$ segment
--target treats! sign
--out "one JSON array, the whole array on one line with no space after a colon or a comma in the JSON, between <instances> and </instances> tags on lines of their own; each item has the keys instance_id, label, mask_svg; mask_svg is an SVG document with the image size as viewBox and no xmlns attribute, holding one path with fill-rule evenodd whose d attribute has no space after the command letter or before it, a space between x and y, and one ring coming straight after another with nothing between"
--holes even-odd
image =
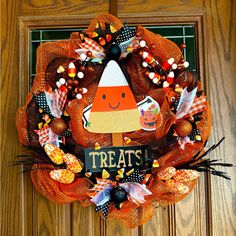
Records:
<instances>
[{"instance_id":1,"label":"treats! sign","mask_svg":"<svg viewBox=\"0 0 236 236\"><path fill-rule=\"evenodd\" d=\"M107 147L96 150L91 148L85 149L85 168L87 172L101 172L103 168L104 169L109 169L109 171L113 171L117 170L121 168L130 168L140 166L144 166L150 158L150 150L148 146L122 146L120 147Z\"/></svg>"}]
</instances>

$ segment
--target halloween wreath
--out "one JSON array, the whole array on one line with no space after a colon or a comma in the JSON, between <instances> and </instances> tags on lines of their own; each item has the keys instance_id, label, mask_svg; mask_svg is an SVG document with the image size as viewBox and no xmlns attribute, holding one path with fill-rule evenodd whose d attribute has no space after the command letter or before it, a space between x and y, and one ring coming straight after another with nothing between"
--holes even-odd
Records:
<instances>
[{"instance_id":1,"label":"halloween wreath","mask_svg":"<svg viewBox=\"0 0 236 236\"><path fill-rule=\"evenodd\" d=\"M127 227L135 227L146 222L153 214L157 203L161 205L176 203L186 197L194 189L200 172L207 171L213 174L228 178L224 173L215 169L216 165L230 165L203 158L219 144L215 145L205 152L204 147L209 136L212 123L211 111L203 91L201 82L197 80L196 75L187 70L188 63L183 56L184 43L179 47L174 43L142 27L130 27L111 15L104 14L94 19L86 31L72 33L69 40L45 43L38 47L37 54L36 74L31 91L28 95L25 106L17 111L16 122L20 142L32 150L32 156L20 155L17 164L24 164L29 167L25 171L30 170L33 184L40 193L50 200L59 203L71 203L77 200L83 206L94 205L104 218L120 220Z\"/></svg>"}]
</instances>

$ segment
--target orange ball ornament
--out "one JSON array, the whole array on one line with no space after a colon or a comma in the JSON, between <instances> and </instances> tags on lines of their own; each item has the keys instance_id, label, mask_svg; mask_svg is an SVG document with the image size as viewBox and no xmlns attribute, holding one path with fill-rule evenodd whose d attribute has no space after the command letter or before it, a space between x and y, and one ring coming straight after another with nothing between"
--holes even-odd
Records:
<instances>
[{"instance_id":1,"label":"orange ball ornament","mask_svg":"<svg viewBox=\"0 0 236 236\"><path fill-rule=\"evenodd\" d=\"M189 121L185 120L181 120L179 121L175 124L174 129L176 133L179 137L185 137L189 135L192 131L193 128L191 123Z\"/></svg>"},{"instance_id":2,"label":"orange ball ornament","mask_svg":"<svg viewBox=\"0 0 236 236\"><path fill-rule=\"evenodd\" d=\"M182 50L186 48L186 44L185 43L181 43L180 45L180 49L182 49Z\"/></svg>"},{"instance_id":3,"label":"orange ball ornament","mask_svg":"<svg viewBox=\"0 0 236 236\"><path fill-rule=\"evenodd\" d=\"M55 118L52 122L50 126L52 130L55 134L60 135L64 133L67 129L68 126L67 125L65 121L61 118Z\"/></svg>"}]
</instances>

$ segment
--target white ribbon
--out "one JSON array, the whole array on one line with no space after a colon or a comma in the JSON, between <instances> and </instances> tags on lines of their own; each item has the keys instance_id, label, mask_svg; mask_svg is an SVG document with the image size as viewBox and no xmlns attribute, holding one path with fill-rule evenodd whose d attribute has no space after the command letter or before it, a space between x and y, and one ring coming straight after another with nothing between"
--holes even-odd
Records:
<instances>
[{"instance_id":1,"label":"white ribbon","mask_svg":"<svg viewBox=\"0 0 236 236\"><path fill-rule=\"evenodd\" d=\"M59 147L59 140L58 135L53 132L51 128L49 128L49 132L48 137L49 138L46 143L54 144L55 145Z\"/></svg>"},{"instance_id":2,"label":"white ribbon","mask_svg":"<svg viewBox=\"0 0 236 236\"><path fill-rule=\"evenodd\" d=\"M129 200L133 202L138 205L145 202L146 200L144 198L145 196L153 194L146 188L146 185L137 183L129 182L125 183L122 183L118 185L125 189L125 191L129 194L128 196Z\"/></svg>"},{"instance_id":3,"label":"white ribbon","mask_svg":"<svg viewBox=\"0 0 236 236\"><path fill-rule=\"evenodd\" d=\"M46 97L47 103L51 112L54 117L59 118L61 117L62 113L62 112L58 104L58 100L59 96L57 89L56 88L55 93L51 92L49 92L45 91L45 95Z\"/></svg>"},{"instance_id":4,"label":"white ribbon","mask_svg":"<svg viewBox=\"0 0 236 236\"><path fill-rule=\"evenodd\" d=\"M112 188L112 187L109 183L104 189L96 194L91 200L93 202L97 205L95 206L100 206L104 204L108 201L110 200L110 191Z\"/></svg>"},{"instance_id":5,"label":"white ribbon","mask_svg":"<svg viewBox=\"0 0 236 236\"><path fill-rule=\"evenodd\" d=\"M197 91L197 87L190 92L187 91L187 88L185 88L182 92L177 109L176 115L176 119L179 119L185 116L188 112L192 105Z\"/></svg>"}]
</instances>

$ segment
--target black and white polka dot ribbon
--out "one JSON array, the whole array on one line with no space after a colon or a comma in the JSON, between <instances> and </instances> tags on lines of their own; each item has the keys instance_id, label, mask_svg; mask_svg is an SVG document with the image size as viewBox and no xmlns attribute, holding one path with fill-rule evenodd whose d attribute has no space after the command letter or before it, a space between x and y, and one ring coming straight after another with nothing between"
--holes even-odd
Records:
<instances>
[{"instance_id":1,"label":"black and white polka dot ribbon","mask_svg":"<svg viewBox=\"0 0 236 236\"><path fill-rule=\"evenodd\" d=\"M101 211L104 218L107 219L107 215L108 215L109 208L111 201L110 199L102 205L98 206L96 206L96 212Z\"/></svg>"},{"instance_id":2,"label":"black and white polka dot ribbon","mask_svg":"<svg viewBox=\"0 0 236 236\"><path fill-rule=\"evenodd\" d=\"M116 40L116 44L120 45L120 44L125 42L128 41L135 36L135 33L136 29L131 29L126 23L124 27L121 32L121 33Z\"/></svg>"},{"instance_id":3,"label":"black and white polka dot ribbon","mask_svg":"<svg viewBox=\"0 0 236 236\"><path fill-rule=\"evenodd\" d=\"M129 176L125 177L122 181L122 183L129 182L141 183L144 179L144 176L142 175L140 175L140 171L137 169Z\"/></svg>"},{"instance_id":4,"label":"black and white polka dot ribbon","mask_svg":"<svg viewBox=\"0 0 236 236\"><path fill-rule=\"evenodd\" d=\"M36 102L39 108L43 109L43 112L48 114L52 115L49 107L47 101L45 93L41 93L39 94L34 96Z\"/></svg>"}]
</instances>

